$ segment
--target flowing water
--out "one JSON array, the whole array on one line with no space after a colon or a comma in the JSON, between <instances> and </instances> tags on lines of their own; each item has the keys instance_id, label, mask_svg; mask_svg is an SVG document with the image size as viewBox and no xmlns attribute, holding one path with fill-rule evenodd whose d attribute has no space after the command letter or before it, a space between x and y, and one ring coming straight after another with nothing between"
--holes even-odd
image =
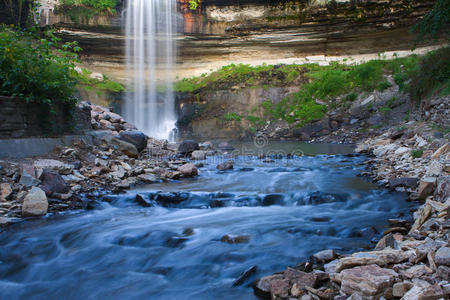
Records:
<instances>
[{"instance_id":1,"label":"flowing water","mask_svg":"<svg viewBox=\"0 0 450 300\"><path fill-rule=\"evenodd\" d=\"M174 95L171 82L175 52L174 38L176 31L176 0L135 0L128 1L125 24L126 28L126 59L128 74L131 83L129 87L130 92L126 97L122 108L125 118L146 134L153 137L164 139L169 138L175 126L176 120L174 104Z\"/></svg>"},{"instance_id":2,"label":"flowing water","mask_svg":"<svg viewBox=\"0 0 450 300\"><path fill-rule=\"evenodd\" d=\"M255 299L250 285L253 280L299 263L317 251L332 248L342 253L368 247L374 238L372 226L381 232L389 219L408 212L409 207L403 194L388 192L356 175L364 169L364 156L343 155L351 151L350 147L335 145L304 145L291 143L275 144L270 146L287 151L303 152L309 155L298 157L275 156L265 162L252 156L240 156L235 159L234 171L219 171L214 167L227 157L209 157L197 178L145 186L122 195L108 196L110 203L103 203L94 210L32 220L9 227L0 234L0 299ZM240 286L231 287L242 272L253 266L257 266L257 272ZM259 147L246 147L246 151L261 151ZM142 198L140 202L135 201L138 193ZM316 154L329 152L334 155Z\"/></svg>"}]
</instances>

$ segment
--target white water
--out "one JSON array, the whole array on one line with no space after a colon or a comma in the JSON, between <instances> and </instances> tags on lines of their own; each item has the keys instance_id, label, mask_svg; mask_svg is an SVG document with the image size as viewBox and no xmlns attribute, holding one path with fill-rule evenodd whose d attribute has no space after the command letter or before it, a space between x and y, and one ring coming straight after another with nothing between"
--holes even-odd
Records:
<instances>
[{"instance_id":1,"label":"white water","mask_svg":"<svg viewBox=\"0 0 450 300\"><path fill-rule=\"evenodd\" d=\"M174 41L176 25L176 0L135 0L128 2L126 14L126 53L128 77L131 81L128 93L122 109L126 119L149 136L164 139L172 139L176 119L174 107L174 97L171 80L175 53L175 45Z\"/></svg>"}]
</instances>

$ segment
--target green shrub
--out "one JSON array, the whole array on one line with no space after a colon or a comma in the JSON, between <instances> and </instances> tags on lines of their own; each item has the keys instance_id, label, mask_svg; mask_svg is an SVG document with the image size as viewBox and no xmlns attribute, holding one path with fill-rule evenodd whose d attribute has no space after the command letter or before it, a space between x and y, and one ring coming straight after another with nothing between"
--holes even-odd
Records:
<instances>
[{"instance_id":1,"label":"green shrub","mask_svg":"<svg viewBox=\"0 0 450 300\"><path fill-rule=\"evenodd\" d=\"M54 36L52 32L47 32L37 40L32 33L16 31L3 27L0 31L0 94L8 96L14 96L29 102L33 102L49 106L50 111L56 103L66 104L72 107L76 102L73 95L77 81L73 74L74 64L77 60L76 52L81 49L74 43L67 43L60 46L60 40Z\"/></svg>"},{"instance_id":2,"label":"green shrub","mask_svg":"<svg viewBox=\"0 0 450 300\"><path fill-rule=\"evenodd\" d=\"M409 92L410 92L411 98L416 101L420 101L424 97L435 91L437 89L444 89L448 88L448 81L450 77L450 47L445 47L429 53L423 57L421 59L417 67L412 74Z\"/></svg>"},{"instance_id":3,"label":"green shrub","mask_svg":"<svg viewBox=\"0 0 450 300\"><path fill-rule=\"evenodd\" d=\"M423 150L421 149L415 149L417 150L412 150L411 155L414 158L418 158L422 157L423 153Z\"/></svg>"},{"instance_id":4,"label":"green shrub","mask_svg":"<svg viewBox=\"0 0 450 300\"><path fill-rule=\"evenodd\" d=\"M229 112L224 115L224 119L227 121L241 121L241 116L238 114L234 112Z\"/></svg>"},{"instance_id":5,"label":"green shrub","mask_svg":"<svg viewBox=\"0 0 450 300\"><path fill-rule=\"evenodd\" d=\"M82 7L93 8L102 11L106 11L115 12L115 8L117 5L117 0L62 0L61 3L63 6L76 7Z\"/></svg>"}]
</instances>

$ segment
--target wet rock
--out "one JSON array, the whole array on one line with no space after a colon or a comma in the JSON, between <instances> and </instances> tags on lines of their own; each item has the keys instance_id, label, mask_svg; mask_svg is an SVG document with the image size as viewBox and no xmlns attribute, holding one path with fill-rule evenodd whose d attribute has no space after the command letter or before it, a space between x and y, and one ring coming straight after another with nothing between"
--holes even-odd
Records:
<instances>
[{"instance_id":1,"label":"wet rock","mask_svg":"<svg viewBox=\"0 0 450 300\"><path fill-rule=\"evenodd\" d=\"M336 257L336 255L332 249L327 249L329 250L325 250L315 253L313 256L317 261L326 263L331 261L335 259Z\"/></svg>"},{"instance_id":2,"label":"wet rock","mask_svg":"<svg viewBox=\"0 0 450 300\"><path fill-rule=\"evenodd\" d=\"M193 164L192 163L188 163L178 167L178 169L177 170L182 173L184 177L191 177L196 176L198 175L198 171L197 167Z\"/></svg>"},{"instance_id":3,"label":"wet rock","mask_svg":"<svg viewBox=\"0 0 450 300\"><path fill-rule=\"evenodd\" d=\"M381 238L379 242L377 244L375 248L375 250L382 250L388 247L389 247L395 250L396 246L395 240L392 233L389 233Z\"/></svg>"},{"instance_id":4,"label":"wet rock","mask_svg":"<svg viewBox=\"0 0 450 300\"><path fill-rule=\"evenodd\" d=\"M41 189L34 186L26 196L23 202L22 209L22 216L26 217L33 216L41 216L47 214L48 205L48 201L45 192Z\"/></svg>"},{"instance_id":5,"label":"wet rock","mask_svg":"<svg viewBox=\"0 0 450 300\"><path fill-rule=\"evenodd\" d=\"M257 266L252 266L241 274L233 283L232 286L237 286L241 285L247 280L254 274L257 272Z\"/></svg>"},{"instance_id":6,"label":"wet rock","mask_svg":"<svg viewBox=\"0 0 450 300\"><path fill-rule=\"evenodd\" d=\"M420 181L418 191L418 199L420 200L424 200L429 196L433 194L436 184L436 178L434 177L425 177Z\"/></svg>"},{"instance_id":7,"label":"wet rock","mask_svg":"<svg viewBox=\"0 0 450 300\"><path fill-rule=\"evenodd\" d=\"M276 274L278 275L273 275L264 277L257 281L253 287L256 295L261 297L270 299L272 294L282 297L288 297L289 293L289 280L284 278L282 275Z\"/></svg>"},{"instance_id":8,"label":"wet rock","mask_svg":"<svg viewBox=\"0 0 450 300\"><path fill-rule=\"evenodd\" d=\"M4 201L8 200L12 193L12 189L10 184L8 183L3 183L1 184L0 185L0 201Z\"/></svg>"},{"instance_id":9,"label":"wet rock","mask_svg":"<svg viewBox=\"0 0 450 300\"><path fill-rule=\"evenodd\" d=\"M222 242L228 243L231 244L235 244L248 243L250 239L250 236L245 235L239 236L241 235L234 236L236 235L225 235L219 240Z\"/></svg>"},{"instance_id":10,"label":"wet rock","mask_svg":"<svg viewBox=\"0 0 450 300\"><path fill-rule=\"evenodd\" d=\"M192 140L185 140L179 145L178 149L178 153L182 154L183 155L187 155L191 153L196 150L200 150L199 144L196 142Z\"/></svg>"},{"instance_id":11,"label":"wet rock","mask_svg":"<svg viewBox=\"0 0 450 300\"><path fill-rule=\"evenodd\" d=\"M31 187L36 186L41 183L40 182L40 181L25 171L23 171L20 178L19 183L20 184L21 184L28 188Z\"/></svg>"},{"instance_id":12,"label":"wet rock","mask_svg":"<svg viewBox=\"0 0 450 300\"><path fill-rule=\"evenodd\" d=\"M234 164L233 161L229 160L227 161L217 165L216 168L216 169L221 170L230 170L234 168Z\"/></svg>"},{"instance_id":13,"label":"wet rock","mask_svg":"<svg viewBox=\"0 0 450 300\"><path fill-rule=\"evenodd\" d=\"M228 142L221 142L218 144L218 148L222 151L232 151L234 150L234 146L233 148Z\"/></svg>"},{"instance_id":14,"label":"wet rock","mask_svg":"<svg viewBox=\"0 0 450 300\"><path fill-rule=\"evenodd\" d=\"M111 144L115 146L116 149L126 155L133 158L137 158L139 155L139 153L136 147L132 144L125 141L121 140L117 138L113 138L111 141Z\"/></svg>"},{"instance_id":15,"label":"wet rock","mask_svg":"<svg viewBox=\"0 0 450 300\"><path fill-rule=\"evenodd\" d=\"M340 273L341 281L341 292L348 295L355 293L367 299L377 299L382 296L386 289L392 287L394 280L398 275L396 272L390 269L382 268L374 264L362 266L344 270Z\"/></svg>"},{"instance_id":16,"label":"wet rock","mask_svg":"<svg viewBox=\"0 0 450 300\"><path fill-rule=\"evenodd\" d=\"M284 195L280 194L269 194L263 197L262 204L264 206L279 205L283 205L284 203Z\"/></svg>"},{"instance_id":17,"label":"wet rock","mask_svg":"<svg viewBox=\"0 0 450 300\"><path fill-rule=\"evenodd\" d=\"M193 151L191 155L191 159L194 160L205 160L206 158L206 153L204 151L200 150L195 150L197 151Z\"/></svg>"},{"instance_id":18,"label":"wet rock","mask_svg":"<svg viewBox=\"0 0 450 300\"><path fill-rule=\"evenodd\" d=\"M63 194L69 192L70 188L66 183L65 181L59 173L55 171L47 169L44 169L43 172L40 177L41 183L41 187L45 192L47 196L51 195L53 193L59 193Z\"/></svg>"},{"instance_id":19,"label":"wet rock","mask_svg":"<svg viewBox=\"0 0 450 300\"><path fill-rule=\"evenodd\" d=\"M121 131L119 134L119 139L134 145L139 152L147 148L147 137L143 132L136 130L129 130L125 131Z\"/></svg>"},{"instance_id":20,"label":"wet rock","mask_svg":"<svg viewBox=\"0 0 450 300\"><path fill-rule=\"evenodd\" d=\"M159 181L157 177L153 174L142 174L137 176L138 179L146 183L155 183Z\"/></svg>"},{"instance_id":21,"label":"wet rock","mask_svg":"<svg viewBox=\"0 0 450 300\"><path fill-rule=\"evenodd\" d=\"M389 179L389 185L391 189L394 189L398 187L415 188L416 188L417 185L419 181L419 179L414 177L402 177L400 178L393 178Z\"/></svg>"},{"instance_id":22,"label":"wet rock","mask_svg":"<svg viewBox=\"0 0 450 300\"><path fill-rule=\"evenodd\" d=\"M356 266L375 264L383 267L389 264L400 263L408 260L408 254L401 250L385 249L379 251L359 252L355 253L348 257L341 258L336 266L336 272L340 272L342 270Z\"/></svg>"},{"instance_id":23,"label":"wet rock","mask_svg":"<svg viewBox=\"0 0 450 300\"><path fill-rule=\"evenodd\" d=\"M396 297L400 298L404 296L413 286L413 284L409 282L403 281L405 282L399 282L394 284L393 287L393 296Z\"/></svg>"},{"instance_id":24,"label":"wet rock","mask_svg":"<svg viewBox=\"0 0 450 300\"><path fill-rule=\"evenodd\" d=\"M438 249L435 254L435 261L437 265L443 265L450 266L450 247L442 247Z\"/></svg>"}]
</instances>

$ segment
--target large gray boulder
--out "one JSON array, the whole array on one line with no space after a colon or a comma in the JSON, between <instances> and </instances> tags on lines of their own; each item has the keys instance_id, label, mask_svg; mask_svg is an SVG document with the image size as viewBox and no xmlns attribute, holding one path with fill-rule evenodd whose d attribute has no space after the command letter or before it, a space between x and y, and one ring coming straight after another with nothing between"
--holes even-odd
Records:
<instances>
[{"instance_id":1,"label":"large gray boulder","mask_svg":"<svg viewBox=\"0 0 450 300\"><path fill-rule=\"evenodd\" d=\"M184 177L191 177L196 176L198 175L198 171L197 167L193 164L192 163L188 163L183 165L178 168L178 171L182 173Z\"/></svg>"},{"instance_id":2,"label":"large gray boulder","mask_svg":"<svg viewBox=\"0 0 450 300\"><path fill-rule=\"evenodd\" d=\"M46 195L50 195L53 193L59 193L63 194L69 192L70 188L62 177L58 172L48 169L44 169L40 177L41 183L41 188L45 191Z\"/></svg>"},{"instance_id":3,"label":"large gray boulder","mask_svg":"<svg viewBox=\"0 0 450 300\"><path fill-rule=\"evenodd\" d=\"M196 142L192 140L185 140L179 145L178 149L178 153L185 155L187 155L191 153L196 150L200 150L199 144Z\"/></svg>"},{"instance_id":4,"label":"large gray boulder","mask_svg":"<svg viewBox=\"0 0 450 300\"><path fill-rule=\"evenodd\" d=\"M42 216L46 214L48 209L48 201L45 193L41 188L33 187L29 193L25 196L22 207L22 217L38 216Z\"/></svg>"},{"instance_id":5,"label":"large gray boulder","mask_svg":"<svg viewBox=\"0 0 450 300\"><path fill-rule=\"evenodd\" d=\"M136 130L128 130L126 131L121 131L119 135L119 139L129 143L135 146L138 151L140 152L146 148L147 146L147 137L143 132Z\"/></svg>"},{"instance_id":6,"label":"large gray boulder","mask_svg":"<svg viewBox=\"0 0 450 300\"><path fill-rule=\"evenodd\" d=\"M139 155L139 153L137 149L134 145L130 143L117 138L113 138L111 141L111 144L114 145L117 150L128 156L133 158L137 158Z\"/></svg>"}]
</instances>

